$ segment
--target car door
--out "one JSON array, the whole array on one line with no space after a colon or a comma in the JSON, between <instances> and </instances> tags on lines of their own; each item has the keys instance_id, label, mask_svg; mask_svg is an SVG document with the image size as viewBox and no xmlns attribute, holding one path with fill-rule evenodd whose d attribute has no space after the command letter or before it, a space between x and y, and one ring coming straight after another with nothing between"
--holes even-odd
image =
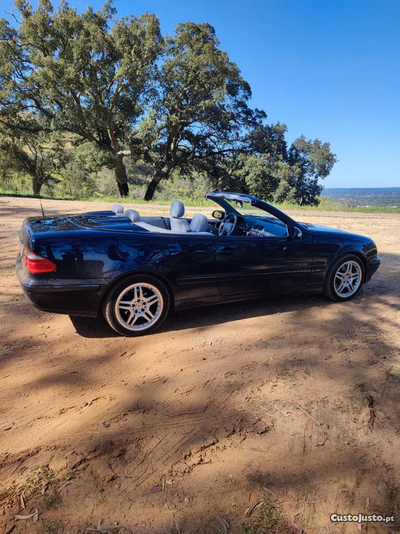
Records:
<instances>
[{"instance_id":1,"label":"car door","mask_svg":"<svg viewBox=\"0 0 400 534\"><path fill-rule=\"evenodd\" d=\"M163 235L165 245L160 256L159 262L163 271L168 273L168 277L172 284L176 302L181 301L215 299L219 294L216 278L216 273L215 258L217 237L210 233L182 233L168 236Z\"/></svg>"},{"instance_id":2,"label":"car door","mask_svg":"<svg viewBox=\"0 0 400 534\"><path fill-rule=\"evenodd\" d=\"M216 279L215 254L217 237L210 233L179 233L165 232L161 233L144 231L131 234L127 233L119 235L118 252L125 258L121 268L121 272L141 271L150 272L157 272L168 281L171 286L175 302L193 300L201 298L208 299L220 297Z\"/></svg>"},{"instance_id":3,"label":"car door","mask_svg":"<svg viewBox=\"0 0 400 534\"><path fill-rule=\"evenodd\" d=\"M218 238L216 250L217 280L220 293L225 296L271 294L283 294L301 291L305 288L312 269L313 259L313 243L311 238L304 234L300 237L282 236L226 236Z\"/></svg>"}]
</instances>

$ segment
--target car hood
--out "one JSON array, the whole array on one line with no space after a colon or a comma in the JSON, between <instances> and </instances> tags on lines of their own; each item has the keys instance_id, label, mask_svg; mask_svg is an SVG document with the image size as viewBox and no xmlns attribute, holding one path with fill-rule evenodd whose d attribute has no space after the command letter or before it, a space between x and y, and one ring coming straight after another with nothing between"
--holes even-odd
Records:
<instances>
[{"instance_id":1,"label":"car hood","mask_svg":"<svg viewBox=\"0 0 400 534\"><path fill-rule=\"evenodd\" d=\"M327 226L311 224L311 223L300 222L301 225L305 227L310 233L314 233L318 234L323 233L334 233L343 234L347 234L350 232L347 232L338 228L327 227Z\"/></svg>"},{"instance_id":2,"label":"car hood","mask_svg":"<svg viewBox=\"0 0 400 534\"><path fill-rule=\"evenodd\" d=\"M305 227L308 233L312 235L321 236L325 235L328 236L341 236L349 238L356 238L361 241L369 242L373 240L365 236L354 234L338 228L333 228L320 225L316 225L308 223L301 222L300 224Z\"/></svg>"}]
</instances>

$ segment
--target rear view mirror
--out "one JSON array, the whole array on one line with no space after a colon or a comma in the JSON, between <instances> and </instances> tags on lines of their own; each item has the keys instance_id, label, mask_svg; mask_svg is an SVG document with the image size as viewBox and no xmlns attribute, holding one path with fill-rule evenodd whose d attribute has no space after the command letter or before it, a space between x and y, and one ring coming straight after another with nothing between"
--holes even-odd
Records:
<instances>
[{"instance_id":1,"label":"rear view mirror","mask_svg":"<svg viewBox=\"0 0 400 534\"><path fill-rule=\"evenodd\" d=\"M224 218L224 212L220 210L214 210L212 213L212 217L216 219L221 220Z\"/></svg>"}]
</instances>

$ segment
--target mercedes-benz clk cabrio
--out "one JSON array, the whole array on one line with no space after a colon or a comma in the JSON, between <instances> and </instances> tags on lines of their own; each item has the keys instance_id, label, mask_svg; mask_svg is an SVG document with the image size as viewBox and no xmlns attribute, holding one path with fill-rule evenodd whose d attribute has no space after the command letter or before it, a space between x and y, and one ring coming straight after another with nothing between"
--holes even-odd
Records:
<instances>
[{"instance_id":1,"label":"mercedes-benz clk cabrio","mask_svg":"<svg viewBox=\"0 0 400 534\"><path fill-rule=\"evenodd\" d=\"M127 336L148 334L160 327L171 310L263 297L297 293L321 293L333 301L346 301L356 296L364 283L369 281L380 265L376 244L369 238L334 229L298 222L271 205L255 197L237 193L215 191L207 194L206 198L217 203L218 207L209 219L204 213L196 213L192 218L185 218L185 207L181 201L173 200L169 217L139 215L138 211L114 204L111 210L53 217L29 218L24 221L20 233L20 252L17 259L17 274L25 296L35 307L49 312L94 317L102 313L115 332Z\"/></svg>"}]
</instances>

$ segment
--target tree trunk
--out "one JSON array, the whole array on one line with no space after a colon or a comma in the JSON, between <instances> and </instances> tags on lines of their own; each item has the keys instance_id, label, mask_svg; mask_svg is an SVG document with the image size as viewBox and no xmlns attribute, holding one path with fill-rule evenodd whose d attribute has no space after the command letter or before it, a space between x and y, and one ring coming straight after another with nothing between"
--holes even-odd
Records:
<instances>
[{"instance_id":1,"label":"tree trunk","mask_svg":"<svg viewBox=\"0 0 400 534\"><path fill-rule=\"evenodd\" d=\"M166 178L167 174L167 173L161 170L157 170L154 174L152 179L147 188L144 198L147 201L152 199L155 191L158 185L162 179Z\"/></svg>"},{"instance_id":2,"label":"tree trunk","mask_svg":"<svg viewBox=\"0 0 400 534\"><path fill-rule=\"evenodd\" d=\"M115 176L117 183L120 197L128 197L129 193L128 179L124 163L123 162L123 156L117 154L116 161L114 170L115 172Z\"/></svg>"},{"instance_id":3,"label":"tree trunk","mask_svg":"<svg viewBox=\"0 0 400 534\"><path fill-rule=\"evenodd\" d=\"M33 195L36 196L40 196L40 192L43 184L44 183L35 176L32 176L32 183Z\"/></svg>"},{"instance_id":4,"label":"tree trunk","mask_svg":"<svg viewBox=\"0 0 400 534\"><path fill-rule=\"evenodd\" d=\"M120 198L127 197L129 196L129 188L127 183L125 184L117 183L118 189L119 194Z\"/></svg>"}]
</instances>

